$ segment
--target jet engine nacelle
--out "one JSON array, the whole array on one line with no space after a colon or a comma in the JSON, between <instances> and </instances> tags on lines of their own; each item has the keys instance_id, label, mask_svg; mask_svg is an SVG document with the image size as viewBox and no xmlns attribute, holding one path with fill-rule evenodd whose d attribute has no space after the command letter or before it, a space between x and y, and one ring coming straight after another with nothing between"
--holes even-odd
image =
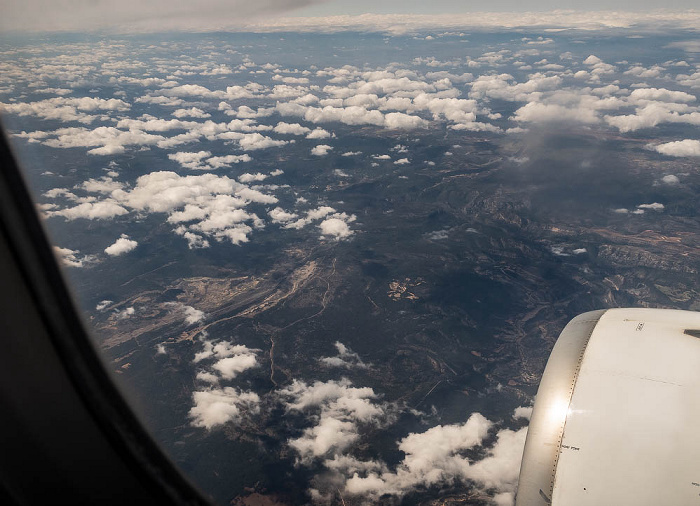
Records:
<instances>
[{"instance_id":1,"label":"jet engine nacelle","mask_svg":"<svg viewBox=\"0 0 700 506\"><path fill-rule=\"evenodd\" d=\"M662 506L700 505L700 313L674 310L642 309L612 309L589 312L576 317L566 326L553 349L540 384L527 436L520 475L516 506Z\"/></svg>"}]
</instances>

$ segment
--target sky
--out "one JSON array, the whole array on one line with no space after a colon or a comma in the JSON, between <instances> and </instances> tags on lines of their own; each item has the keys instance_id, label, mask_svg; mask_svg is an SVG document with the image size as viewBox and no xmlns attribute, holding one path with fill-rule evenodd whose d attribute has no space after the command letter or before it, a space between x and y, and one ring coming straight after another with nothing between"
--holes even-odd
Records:
<instances>
[{"instance_id":1,"label":"sky","mask_svg":"<svg viewBox=\"0 0 700 506\"><path fill-rule=\"evenodd\" d=\"M526 2L515 0L476 1L472 0L383 0L379 1L371 0L331 0L315 3L307 7L301 8L293 13L298 16L323 16L347 14L358 15L366 13L389 14L430 14L476 12L504 12L547 11L561 9L567 9L588 11L597 10L613 10L640 11L663 8L680 10L698 8L696 0L670 0L666 2L654 0L531 0Z\"/></svg>"},{"instance_id":2,"label":"sky","mask_svg":"<svg viewBox=\"0 0 700 506\"><path fill-rule=\"evenodd\" d=\"M102 0L0 0L0 32L33 31L79 31L107 29L121 31L158 32L173 30L225 30L251 22L265 24L279 17L315 17L372 14L401 14L424 15L482 12L538 12L567 9L590 12L595 10L641 12L662 8L679 11L697 8L697 0L634 0L537 0L526 2L511 0L476 1L438 0L429 2L418 0L355 0L261 0L254 2L243 0L200 0L196 2L181 0L122 0L118 2Z\"/></svg>"}]
</instances>

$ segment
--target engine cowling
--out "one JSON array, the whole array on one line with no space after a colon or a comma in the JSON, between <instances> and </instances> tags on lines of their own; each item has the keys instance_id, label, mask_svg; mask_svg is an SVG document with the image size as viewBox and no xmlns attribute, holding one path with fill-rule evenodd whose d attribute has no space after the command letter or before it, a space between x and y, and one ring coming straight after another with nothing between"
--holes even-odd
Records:
<instances>
[{"instance_id":1,"label":"engine cowling","mask_svg":"<svg viewBox=\"0 0 700 506\"><path fill-rule=\"evenodd\" d=\"M539 387L527 436L520 474L516 506L610 506L700 505L700 313L675 310L643 309L613 309L589 312L576 317L565 327L552 351Z\"/></svg>"}]
</instances>

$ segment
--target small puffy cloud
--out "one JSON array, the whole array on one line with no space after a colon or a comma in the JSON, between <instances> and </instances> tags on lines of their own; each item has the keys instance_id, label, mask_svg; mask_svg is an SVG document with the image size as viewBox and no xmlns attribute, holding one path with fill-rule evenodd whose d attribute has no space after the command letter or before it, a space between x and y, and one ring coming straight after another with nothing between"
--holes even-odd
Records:
<instances>
[{"instance_id":1,"label":"small puffy cloud","mask_svg":"<svg viewBox=\"0 0 700 506\"><path fill-rule=\"evenodd\" d=\"M322 144L316 146L311 149L311 154L317 156L325 156L334 148L331 146L323 144Z\"/></svg>"},{"instance_id":2,"label":"small puffy cloud","mask_svg":"<svg viewBox=\"0 0 700 506\"><path fill-rule=\"evenodd\" d=\"M192 325L201 321L207 316L204 312L193 307L179 302L172 302L170 303L166 303L166 306L172 307L183 315L185 321L188 325Z\"/></svg>"},{"instance_id":3,"label":"small puffy cloud","mask_svg":"<svg viewBox=\"0 0 700 506\"><path fill-rule=\"evenodd\" d=\"M396 112L385 114L385 118L384 127L391 129L413 129L421 127L428 127L429 122L417 116Z\"/></svg>"},{"instance_id":4,"label":"small puffy cloud","mask_svg":"<svg viewBox=\"0 0 700 506\"><path fill-rule=\"evenodd\" d=\"M228 155L211 157L206 160L207 165L212 169L216 169L229 166L232 164L237 164L243 162L248 162L253 159L247 154L242 155Z\"/></svg>"},{"instance_id":5,"label":"small puffy cloud","mask_svg":"<svg viewBox=\"0 0 700 506\"><path fill-rule=\"evenodd\" d=\"M651 68L646 68L642 66L633 66L623 73L626 75L630 75L641 78L658 78L661 76L661 72L664 70L663 67L658 66L654 66Z\"/></svg>"},{"instance_id":6,"label":"small puffy cloud","mask_svg":"<svg viewBox=\"0 0 700 506\"><path fill-rule=\"evenodd\" d=\"M124 185L122 183L115 181L109 177L104 177L98 180L94 179L89 179L78 186L88 192L97 193L110 194L112 191L122 189Z\"/></svg>"},{"instance_id":7,"label":"small puffy cloud","mask_svg":"<svg viewBox=\"0 0 700 506\"><path fill-rule=\"evenodd\" d=\"M305 84L309 83L309 78L289 77L282 76L279 74L277 74L271 79L275 81L280 81L289 84Z\"/></svg>"},{"instance_id":8,"label":"small puffy cloud","mask_svg":"<svg viewBox=\"0 0 700 506\"><path fill-rule=\"evenodd\" d=\"M259 396L253 392L244 392L232 387L225 387L193 392L194 405L189 412L189 416L192 420L192 425L210 430L220 425L240 420L245 412L258 413L260 400Z\"/></svg>"},{"instance_id":9,"label":"small puffy cloud","mask_svg":"<svg viewBox=\"0 0 700 506\"><path fill-rule=\"evenodd\" d=\"M425 237L430 240L444 240L448 238L449 236L449 230L445 229L441 230L439 230L428 233L427 233Z\"/></svg>"},{"instance_id":10,"label":"small puffy cloud","mask_svg":"<svg viewBox=\"0 0 700 506\"><path fill-rule=\"evenodd\" d=\"M392 467L380 460L361 460L354 456L354 449L361 444L370 427L381 427L396 420L397 406L381 401L372 388L357 388L346 378L337 381L315 382L311 384L296 380L278 393L290 416L303 415L313 424L286 442L298 456L298 464L322 470L316 476L313 482L315 488L310 490L312 497L321 500L339 492L359 503L374 503L391 496L391 500L399 499L412 492L430 487L447 487L464 483L476 484L477 488L493 497L495 504L507 504L512 506L527 429L514 430L506 429L495 430L495 424L478 413L473 413L465 423L435 426L422 433L412 433L397 442L398 449L404 454L404 458ZM519 407L513 414L514 419L529 417L531 408ZM341 343L336 343L339 358L353 353Z\"/></svg>"},{"instance_id":11,"label":"small puffy cloud","mask_svg":"<svg viewBox=\"0 0 700 506\"><path fill-rule=\"evenodd\" d=\"M686 74L680 74L675 78L680 85L687 86L694 89L700 89L700 72L696 72L690 75Z\"/></svg>"},{"instance_id":12,"label":"small puffy cloud","mask_svg":"<svg viewBox=\"0 0 700 506\"><path fill-rule=\"evenodd\" d=\"M210 174L181 176L171 171L157 171L139 177L134 184L126 185L104 178L100 180L89 180L75 187L91 194L83 198L64 188L58 188L47 191L43 196L70 201L68 207L61 209L56 203L43 212L48 216L61 216L69 220L80 218L95 219L108 219L134 211L141 214L166 213L166 222L175 226L173 231L187 240L189 248L193 249L209 247L208 237L220 242L226 240L236 245L248 242L250 233L255 229L264 228L265 222L254 213L247 211L246 207L254 203L267 205L276 204L279 200L274 196L263 191L274 190L276 186L253 188L244 183L260 181L269 176L258 173L241 175L241 182L227 177ZM176 153L174 158L185 164L209 163L208 152L193 153ZM80 202L77 206L71 202ZM225 159L228 163L234 160Z\"/></svg>"},{"instance_id":13,"label":"small puffy cloud","mask_svg":"<svg viewBox=\"0 0 700 506\"><path fill-rule=\"evenodd\" d=\"M222 358L211 366L215 370L225 379L232 379L242 372L252 368L259 367L255 354L243 346L241 351L230 357Z\"/></svg>"},{"instance_id":14,"label":"small puffy cloud","mask_svg":"<svg viewBox=\"0 0 700 506\"><path fill-rule=\"evenodd\" d=\"M131 130L141 130L151 132L167 132L173 130L185 130L196 129L204 127L212 127L217 124L210 121L202 123L191 121L184 121L177 119L160 119L150 115L145 115L137 119L129 118L122 118L117 123L117 128L125 128ZM222 124L218 127L222 129L226 126Z\"/></svg>"},{"instance_id":15,"label":"small puffy cloud","mask_svg":"<svg viewBox=\"0 0 700 506\"><path fill-rule=\"evenodd\" d=\"M266 97L276 99L293 98L297 98L305 96L309 90L309 88L304 86L292 86L285 84L280 85L275 85L272 90Z\"/></svg>"},{"instance_id":16,"label":"small puffy cloud","mask_svg":"<svg viewBox=\"0 0 700 506\"><path fill-rule=\"evenodd\" d=\"M94 220L105 220L128 214L129 211L113 200L107 198L107 200L96 202L85 202L75 206L56 211L52 211L45 213L49 216L61 216L70 221L80 218Z\"/></svg>"},{"instance_id":17,"label":"small puffy cloud","mask_svg":"<svg viewBox=\"0 0 700 506\"><path fill-rule=\"evenodd\" d=\"M259 182L267 179L268 175L259 172L254 174L249 173L245 173L239 176L238 179L241 183Z\"/></svg>"},{"instance_id":18,"label":"small puffy cloud","mask_svg":"<svg viewBox=\"0 0 700 506\"><path fill-rule=\"evenodd\" d=\"M620 92L619 86L615 85L605 85L607 86L602 86L591 90L590 93L597 96L606 97L616 94Z\"/></svg>"},{"instance_id":19,"label":"small puffy cloud","mask_svg":"<svg viewBox=\"0 0 700 506\"><path fill-rule=\"evenodd\" d=\"M185 84L161 91L163 95L167 96L184 98L185 97L198 97L210 99L222 99L227 98L226 93L218 90L213 91L201 85Z\"/></svg>"},{"instance_id":20,"label":"small puffy cloud","mask_svg":"<svg viewBox=\"0 0 700 506\"><path fill-rule=\"evenodd\" d=\"M245 151L250 151L270 148L273 147L280 147L294 141L276 140L256 132L254 133L244 134L240 134L237 136L232 136L231 138L236 139L241 149Z\"/></svg>"},{"instance_id":21,"label":"small puffy cloud","mask_svg":"<svg viewBox=\"0 0 700 506\"><path fill-rule=\"evenodd\" d=\"M187 240L188 245L188 249L202 249L210 247L209 241L205 239L200 235L196 234L189 231L183 226L175 228L175 233L180 235Z\"/></svg>"},{"instance_id":22,"label":"small puffy cloud","mask_svg":"<svg viewBox=\"0 0 700 506\"><path fill-rule=\"evenodd\" d=\"M322 236L331 238L338 240L346 238L353 234L353 233L348 224L348 220L341 217L329 217L319 224Z\"/></svg>"},{"instance_id":23,"label":"small puffy cloud","mask_svg":"<svg viewBox=\"0 0 700 506\"><path fill-rule=\"evenodd\" d=\"M255 118L268 117L274 113L274 108L259 108L256 110L242 104L237 110L226 110L226 114L242 119L251 119Z\"/></svg>"},{"instance_id":24,"label":"small puffy cloud","mask_svg":"<svg viewBox=\"0 0 700 506\"><path fill-rule=\"evenodd\" d=\"M516 431L502 429L496 435L496 443L487 449L485 457L474 462L463 456L462 451L481 446L494 424L476 412L462 425L436 426L423 433L412 433L399 442L399 449L406 455L393 472L378 464L374 470L366 469L357 471L346 481L345 490L348 494L364 497L374 501L386 494L400 497L417 488L454 483L458 481L472 481L482 488L495 490L498 504L512 505L520 467L527 428Z\"/></svg>"},{"instance_id":25,"label":"small puffy cloud","mask_svg":"<svg viewBox=\"0 0 700 506\"><path fill-rule=\"evenodd\" d=\"M123 112L130 109L130 105L119 99L106 99L87 97L76 98L68 97L57 97L40 101L28 103L17 102L13 103L0 103L0 108L4 113L15 114L22 116L35 116L47 120L56 120L64 122L77 121L86 124L92 123L98 116L87 114L85 112Z\"/></svg>"},{"instance_id":26,"label":"small puffy cloud","mask_svg":"<svg viewBox=\"0 0 700 506\"><path fill-rule=\"evenodd\" d=\"M104 249L105 253L111 256L119 256L123 254L127 253L133 250L137 247L138 243L137 241L129 239L128 235L122 234L113 244Z\"/></svg>"},{"instance_id":27,"label":"small puffy cloud","mask_svg":"<svg viewBox=\"0 0 700 506\"><path fill-rule=\"evenodd\" d=\"M297 219L298 215L294 213L290 213L286 211L280 207L277 207L267 212L273 223L287 223L292 220Z\"/></svg>"},{"instance_id":28,"label":"small puffy cloud","mask_svg":"<svg viewBox=\"0 0 700 506\"><path fill-rule=\"evenodd\" d=\"M533 409L533 406L520 406L515 409L513 415L514 420L520 418L530 420Z\"/></svg>"},{"instance_id":29,"label":"small puffy cloud","mask_svg":"<svg viewBox=\"0 0 700 506\"><path fill-rule=\"evenodd\" d=\"M353 444L359 437L357 426L353 422L326 416L320 419L318 424L305 430L302 436L289 442L289 446L302 456L302 460L310 461L313 458L322 456L334 451L343 451Z\"/></svg>"},{"instance_id":30,"label":"small puffy cloud","mask_svg":"<svg viewBox=\"0 0 700 506\"><path fill-rule=\"evenodd\" d=\"M531 102L516 110L512 119L519 122L532 122L536 123L557 122L570 122L595 123L599 121L595 111L585 107L581 107L571 108L556 104L548 104L537 102Z\"/></svg>"},{"instance_id":31,"label":"small puffy cloud","mask_svg":"<svg viewBox=\"0 0 700 506\"><path fill-rule=\"evenodd\" d=\"M54 246L54 252L63 265L71 267L81 268L95 261L95 257L91 255L80 255L80 251Z\"/></svg>"},{"instance_id":32,"label":"small puffy cloud","mask_svg":"<svg viewBox=\"0 0 700 506\"><path fill-rule=\"evenodd\" d=\"M224 176L218 176L211 174L181 176L170 171L159 171L140 176L133 187L127 190L114 190L109 197L138 212L167 213L167 222L178 226L175 232L187 239L190 247L205 246L204 242L195 236L213 236L217 241L228 240L237 245L248 241L248 235L254 228L261 228L265 225L256 214L247 212L244 208L251 203L272 204L278 203L276 198ZM52 213L67 216L75 213L75 207ZM96 207L101 202L88 204ZM118 206L123 212L127 212L124 207Z\"/></svg>"},{"instance_id":33,"label":"small puffy cloud","mask_svg":"<svg viewBox=\"0 0 700 506\"><path fill-rule=\"evenodd\" d=\"M488 489L493 488L500 494L509 494L511 502L516 488L527 431L527 427L514 431L507 429L500 430L497 434L497 440L493 447L489 449L487 457L474 463L464 475L469 479L475 481Z\"/></svg>"},{"instance_id":34,"label":"small puffy cloud","mask_svg":"<svg viewBox=\"0 0 700 506\"><path fill-rule=\"evenodd\" d=\"M638 209L645 210L661 211L665 209L665 208L664 204L656 202L648 204L641 204L637 206Z\"/></svg>"},{"instance_id":35,"label":"small puffy cloud","mask_svg":"<svg viewBox=\"0 0 700 506\"><path fill-rule=\"evenodd\" d=\"M288 223L284 228L297 229L301 229L313 221L321 219L330 214L335 212L335 209L329 206L320 206L320 207L306 211L306 217L295 220ZM297 202L306 203L306 198L302 201L297 198Z\"/></svg>"},{"instance_id":36,"label":"small puffy cloud","mask_svg":"<svg viewBox=\"0 0 700 506\"><path fill-rule=\"evenodd\" d=\"M354 368L367 368L367 366L361 359L358 354L354 352L338 340L334 345L337 351L337 355L332 357L324 357L319 359L320 363L328 367L339 367L351 369Z\"/></svg>"},{"instance_id":37,"label":"small puffy cloud","mask_svg":"<svg viewBox=\"0 0 700 506\"><path fill-rule=\"evenodd\" d=\"M407 158L402 158L393 162L396 165L405 165L410 163L409 159Z\"/></svg>"},{"instance_id":38,"label":"small puffy cloud","mask_svg":"<svg viewBox=\"0 0 700 506\"><path fill-rule=\"evenodd\" d=\"M562 80L560 76L550 76L540 73L530 75L528 81L520 83L514 82L514 78L511 74L489 75L480 76L477 80L472 83L472 90L469 95L473 99L491 98L512 101L526 101L539 98L542 92L556 90L561 86ZM469 108L462 107L462 112L474 112L475 104L463 104Z\"/></svg>"},{"instance_id":39,"label":"small puffy cloud","mask_svg":"<svg viewBox=\"0 0 700 506\"><path fill-rule=\"evenodd\" d=\"M680 183L680 181L678 177L674 175L667 175L663 177L662 177L661 181L665 184L670 185L676 185Z\"/></svg>"},{"instance_id":40,"label":"small puffy cloud","mask_svg":"<svg viewBox=\"0 0 700 506\"><path fill-rule=\"evenodd\" d=\"M644 128L650 128L663 123L676 123L696 125L700 125L700 113L692 109L688 104L650 101L641 106L636 109L634 114L616 116L610 115L605 116L605 121L609 124L617 128L622 132L626 132L635 131Z\"/></svg>"},{"instance_id":41,"label":"small puffy cloud","mask_svg":"<svg viewBox=\"0 0 700 506\"><path fill-rule=\"evenodd\" d=\"M461 456L459 452L479 446L487 435L492 423L478 413L472 415L467 422L461 425L436 426L423 433L412 433L399 442L399 449L406 455L395 471L371 472L363 477L356 473L346 482L345 489L349 494L363 496L374 501L386 494L401 496L419 486L430 486L445 482L453 482L456 477L464 476L470 465L468 460Z\"/></svg>"},{"instance_id":42,"label":"small puffy cloud","mask_svg":"<svg viewBox=\"0 0 700 506\"><path fill-rule=\"evenodd\" d=\"M303 126L298 123L293 123L279 122L273 129L274 132L280 134L303 135L308 134L312 129Z\"/></svg>"},{"instance_id":43,"label":"small puffy cloud","mask_svg":"<svg viewBox=\"0 0 700 506\"><path fill-rule=\"evenodd\" d=\"M350 381L344 378L338 381L331 380L326 382L317 381L312 384L308 384L302 381L294 380L290 385L280 392L281 396L290 399L284 404L289 411L303 411L321 408L330 411L334 415L344 414L353 419L368 421L381 413L380 407L372 405L371 400L377 397L373 389L368 387L353 387Z\"/></svg>"},{"instance_id":44,"label":"small puffy cloud","mask_svg":"<svg viewBox=\"0 0 700 506\"><path fill-rule=\"evenodd\" d=\"M193 392L193 405L189 412L193 426L209 429L231 422L238 422L245 414L257 414L260 410L260 398L256 393L249 391L244 391L231 387L218 388L213 386L222 381L229 381L235 379L240 373L260 366L255 356L261 350L250 349L243 345L234 345L228 342L222 341L215 343L207 339L207 335L204 331L201 338L203 349L195 354L193 362L197 364L207 363L204 370L199 370L196 376L197 381L213 385L208 389ZM174 303L186 308L184 304Z\"/></svg>"},{"instance_id":45,"label":"small puffy cloud","mask_svg":"<svg viewBox=\"0 0 700 506\"><path fill-rule=\"evenodd\" d=\"M133 307L128 307L123 310L116 313L117 320L118 319L127 319L134 315L135 313L135 308Z\"/></svg>"},{"instance_id":46,"label":"small puffy cloud","mask_svg":"<svg viewBox=\"0 0 700 506\"><path fill-rule=\"evenodd\" d=\"M648 148L668 156L681 157L700 157L700 140L685 139L681 141L676 141L654 145L648 145Z\"/></svg>"},{"instance_id":47,"label":"small puffy cloud","mask_svg":"<svg viewBox=\"0 0 700 506\"><path fill-rule=\"evenodd\" d=\"M205 339L203 341L203 350L195 354L194 362L196 363L213 358L217 360L209 366L210 372L218 374L223 379L230 380L247 370L259 367L256 356L260 350L255 349L251 349L243 345L234 345L225 341L214 343Z\"/></svg>"},{"instance_id":48,"label":"small puffy cloud","mask_svg":"<svg viewBox=\"0 0 700 506\"><path fill-rule=\"evenodd\" d=\"M109 300L102 300L97 304L95 309L98 311L102 311L106 309L109 305L113 303L113 301Z\"/></svg>"},{"instance_id":49,"label":"small puffy cloud","mask_svg":"<svg viewBox=\"0 0 700 506\"><path fill-rule=\"evenodd\" d=\"M207 151L201 151L197 152L179 152L167 155L169 159L177 162L183 167L191 169L202 169L207 167L202 164L203 159L211 156L211 152Z\"/></svg>"},{"instance_id":50,"label":"small puffy cloud","mask_svg":"<svg viewBox=\"0 0 700 506\"><path fill-rule=\"evenodd\" d=\"M147 146L156 144L165 140L164 136L151 134L135 128L131 128L127 131L112 127L101 126L91 130L80 127L61 128L50 133L50 137L43 141L44 145L55 148L93 147L87 153L93 155L108 155L124 153L126 146Z\"/></svg>"},{"instance_id":51,"label":"small puffy cloud","mask_svg":"<svg viewBox=\"0 0 700 506\"><path fill-rule=\"evenodd\" d=\"M322 108L316 107L306 107L293 104L278 104L276 108L281 115L300 115L307 121L314 123L338 122L353 126L364 125L369 125L384 126L384 116L379 110L369 110L363 107L356 106L344 107L337 107L329 105ZM288 107L291 105L295 107Z\"/></svg>"},{"instance_id":52,"label":"small puffy cloud","mask_svg":"<svg viewBox=\"0 0 700 506\"><path fill-rule=\"evenodd\" d=\"M160 95L152 95L148 94L150 95L145 95L136 99L135 102L138 103L154 104L169 107L177 107L183 104L185 102L181 99L172 97L168 97Z\"/></svg>"},{"instance_id":53,"label":"small puffy cloud","mask_svg":"<svg viewBox=\"0 0 700 506\"><path fill-rule=\"evenodd\" d=\"M200 118L202 119L211 117L211 114L207 113L204 111L196 107L193 107L188 109L178 109L173 112L172 115L177 118L183 118L187 117L196 118Z\"/></svg>"},{"instance_id":54,"label":"small puffy cloud","mask_svg":"<svg viewBox=\"0 0 700 506\"><path fill-rule=\"evenodd\" d=\"M550 246L550 251L555 255L559 256L566 257L570 256L570 254L565 252L565 248L561 246Z\"/></svg>"},{"instance_id":55,"label":"small puffy cloud","mask_svg":"<svg viewBox=\"0 0 700 506\"><path fill-rule=\"evenodd\" d=\"M332 207L326 206L321 206L317 208L307 211L307 215L308 219L312 220L316 220L322 218L326 216L330 213L336 211Z\"/></svg>"},{"instance_id":56,"label":"small puffy cloud","mask_svg":"<svg viewBox=\"0 0 700 506\"><path fill-rule=\"evenodd\" d=\"M633 91L629 96L630 101L638 101L642 100L668 102L678 102L685 103L692 102L697 100L695 96L684 92L667 90L663 88L659 89L655 88L641 88Z\"/></svg>"},{"instance_id":57,"label":"small puffy cloud","mask_svg":"<svg viewBox=\"0 0 700 506\"><path fill-rule=\"evenodd\" d=\"M196 380L201 381L212 384L219 384L219 377L215 374L209 372L203 371L199 371L196 376Z\"/></svg>"},{"instance_id":58,"label":"small puffy cloud","mask_svg":"<svg viewBox=\"0 0 700 506\"><path fill-rule=\"evenodd\" d=\"M202 351L195 353L193 363L198 363L206 359L210 358L214 356L214 343L211 341L206 339L207 335L206 331L201 333L200 340L202 343L203 347Z\"/></svg>"},{"instance_id":59,"label":"small puffy cloud","mask_svg":"<svg viewBox=\"0 0 700 506\"><path fill-rule=\"evenodd\" d=\"M590 55L582 62L592 68L591 69L590 72L593 78L597 80L600 79L600 75L607 74L611 74L615 72L615 67L602 61L601 59L594 55Z\"/></svg>"},{"instance_id":60,"label":"small puffy cloud","mask_svg":"<svg viewBox=\"0 0 700 506\"><path fill-rule=\"evenodd\" d=\"M307 140L308 139L317 139L315 140L330 138L331 136L330 132L322 128L317 128L306 135Z\"/></svg>"},{"instance_id":61,"label":"small puffy cloud","mask_svg":"<svg viewBox=\"0 0 700 506\"><path fill-rule=\"evenodd\" d=\"M338 456L360 438L360 425L368 424L377 425L391 417L391 407L376 402L377 396L371 387L355 388L347 378L339 381L316 382L309 384L297 380L280 392L281 398L286 399L285 406L288 411L295 411L310 414L316 421L315 425L304 430L301 436L288 442L289 446L299 454L301 463L308 464L319 458Z\"/></svg>"},{"instance_id":62,"label":"small puffy cloud","mask_svg":"<svg viewBox=\"0 0 700 506\"><path fill-rule=\"evenodd\" d=\"M52 198L63 197L72 201L76 201L80 199L76 195L65 188L53 188L43 193L43 197Z\"/></svg>"}]
</instances>

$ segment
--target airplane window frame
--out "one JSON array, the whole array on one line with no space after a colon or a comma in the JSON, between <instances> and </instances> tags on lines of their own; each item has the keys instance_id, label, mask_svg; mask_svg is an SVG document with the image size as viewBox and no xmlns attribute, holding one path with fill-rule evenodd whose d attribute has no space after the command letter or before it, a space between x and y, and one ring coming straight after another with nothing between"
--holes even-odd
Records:
<instances>
[{"instance_id":1,"label":"airplane window frame","mask_svg":"<svg viewBox=\"0 0 700 506\"><path fill-rule=\"evenodd\" d=\"M189 482L144 428L109 374L92 342L61 271L17 160L10 147L5 129L0 121L0 284L0 307L6 309L0 320L4 352L0 354L0 406L3 412L0 441L4 442L0 458L0 499L3 504L44 504L68 501L72 504L122 504L125 498L141 503L172 505L206 505L212 503ZM57 453L56 448L69 449L67 454ZM26 377L18 377L18 371L27 371ZM37 426L51 429L37 432ZM68 477L67 482L60 482L60 476Z\"/></svg>"}]
</instances>

